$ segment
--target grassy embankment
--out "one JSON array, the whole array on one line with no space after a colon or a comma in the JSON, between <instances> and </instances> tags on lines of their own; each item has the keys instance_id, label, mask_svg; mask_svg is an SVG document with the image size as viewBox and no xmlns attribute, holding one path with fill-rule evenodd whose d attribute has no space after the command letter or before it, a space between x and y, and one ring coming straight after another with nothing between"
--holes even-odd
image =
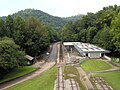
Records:
<instances>
[{"instance_id":1,"label":"grassy embankment","mask_svg":"<svg viewBox=\"0 0 120 90\"><path fill-rule=\"evenodd\" d=\"M65 79L70 79L71 78L78 82L80 89L81 90L85 90L85 88L82 83L80 79L80 77L79 73L76 68L75 66L65 66L64 71ZM72 77L71 77L67 74L72 74L76 76Z\"/></svg>"},{"instance_id":2,"label":"grassy embankment","mask_svg":"<svg viewBox=\"0 0 120 90\"><path fill-rule=\"evenodd\" d=\"M101 71L109 69L113 68L112 67L112 65L111 65L106 62L101 60L99 60L95 59L97 60L92 59L94 60L90 59L92 60L87 60L81 63L81 67L87 72L92 72Z\"/></svg>"},{"instance_id":3,"label":"grassy embankment","mask_svg":"<svg viewBox=\"0 0 120 90\"><path fill-rule=\"evenodd\" d=\"M104 61L98 60L87 60L81 64L81 67L87 72L94 72L106 70L112 68L112 66ZM97 76L102 77L108 82L108 84L112 86L114 90L119 90L120 88L120 71L116 71L114 72L110 72L104 73L93 75L93 77L99 77Z\"/></svg>"},{"instance_id":4,"label":"grassy embankment","mask_svg":"<svg viewBox=\"0 0 120 90\"><path fill-rule=\"evenodd\" d=\"M24 75L36 70L36 68L34 68L31 66L25 66L17 68L4 76L3 79L0 80L0 83L2 83L16 78Z\"/></svg>"},{"instance_id":5,"label":"grassy embankment","mask_svg":"<svg viewBox=\"0 0 120 90\"><path fill-rule=\"evenodd\" d=\"M57 74L57 67L54 67L52 68L46 72L45 72L41 75L35 78L24 82L14 86L6 90L53 90L54 86L54 81L55 81L57 77L56 78Z\"/></svg>"}]
</instances>

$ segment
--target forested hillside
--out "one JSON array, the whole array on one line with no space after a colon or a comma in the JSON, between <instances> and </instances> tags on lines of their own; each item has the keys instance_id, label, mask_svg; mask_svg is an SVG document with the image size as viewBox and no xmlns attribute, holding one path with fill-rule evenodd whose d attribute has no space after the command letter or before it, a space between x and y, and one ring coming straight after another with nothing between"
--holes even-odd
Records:
<instances>
[{"instance_id":1,"label":"forested hillside","mask_svg":"<svg viewBox=\"0 0 120 90\"><path fill-rule=\"evenodd\" d=\"M27 19L29 17L34 17L41 21L45 24L47 24L51 26L55 29L58 30L66 24L71 21L75 21L82 17L84 15L79 15L66 18L63 18L50 15L40 10L30 9L27 9L19 11L18 12L11 15L14 19L16 16L19 16L23 18L23 19ZM4 20L7 18L5 17L0 17Z\"/></svg>"},{"instance_id":2,"label":"forested hillside","mask_svg":"<svg viewBox=\"0 0 120 90\"><path fill-rule=\"evenodd\" d=\"M8 15L7 17L2 17L2 19L0 19L0 53L2 53L0 56L0 70L4 73L11 71L14 68L24 65L24 54L28 54L32 56L37 56L46 50L52 42L57 40L60 39L63 41L78 41L82 42L93 43L103 48L107 49L120 55L120 6L115 5L113 6L105 7L101 10L96 13L89 13L86 15L81 15L65 18L55 17L41 11L40 10L28 9L20 11L19 12L12 15ZM61 30L58 29L62 28L61 29Z\"/></svg>"},{"instance_id":3,"label":"forested hillside","mask_svg":"<svg viewBox=\"0 0 120 90\"><path fill-rule=\"evenodd\" d=\"M19 16L13 19L10 15L6 18L6 21L2 20L0 20L0 37L2 38L7 37L12 38L17 45L19 45L22 50L25 50L26 53L32 56L34 56L38 55L38 54L46 49L46 47L48 47L51 41L52 43L53 39L53 34L54 32L52 28L44 24L35 18L33 17L29 17L25 20L20 17Z\"/></svg>"},{"instance_id":4,"label":"forested hillside","mask_svg":"<svg viewBox=\"0 0 120 90\"><path fill-rule=\"evenodd\" d=\"M26 54L30 55L34 57L39 55L47 49L52 41L53 41L54 32L52 28L44 24L38 20L33 17L29 17L25 20L20 17L12 18L9 14L5 21L0 19L0 54L0 70L2 73L0 76L0 78L2 74L10 71L22 65L26 64L24 57Z\"/></svg>"},{"instance_id":5,"label":"forested hillside","mask_svg":"<svg viewBox=\"0 0 120 90\"><path fill-rule=\"evenodd\" d=\"M69 17L64 18L62 19L68 22L72 22L70 21L74 22L80 19L83 19L81 18L85 15L82 14L78 14L80 15L77 15Z\"/></svg>"},{"instance_id":6,"label":"forested hillside","mask_svg":"<svg viewBox=\"0 0 120 90\"><path fill-rule=\"evenodd\" d=\"M57 30L58 30L63 27L63 26L69 22L74 20L74 21L78 19L80 17L78 17L74 19L74 17L69 17L69 19L66 18L66 20L62 18L53 16L43 12L39 10L31 9L25 9L11 15L10 15L3 17L0 18L0 53L2 53L0 56L0 71L3 73L0 73L0 78L2 78L2 74L5 74L20 66L25 65L27 63L24 57L27 54L33 56L33 57L38 56L45 51L46 51L50 44L51 43L57 40L58 40L57 34ZM71 18L73 19L70 19Z\"/></svg>"},{"instance_id":7,"label":"forested hillside","mask_svg":"<svg viewBox=\"0 0 120 90\"><path fill-rule=\"evenodd\" d=\"M116 51L120 52L120 6L114 5L115 6L104 7L103 10L101 10L96 13L89 13L81 19L76 21L77 22L71 22L66 25L62 28L60 32L60 36L58 37L60 37L62 41L78 41L90 43L93 43L104 48L112 51Z\"/></svg>"}]
</instances>

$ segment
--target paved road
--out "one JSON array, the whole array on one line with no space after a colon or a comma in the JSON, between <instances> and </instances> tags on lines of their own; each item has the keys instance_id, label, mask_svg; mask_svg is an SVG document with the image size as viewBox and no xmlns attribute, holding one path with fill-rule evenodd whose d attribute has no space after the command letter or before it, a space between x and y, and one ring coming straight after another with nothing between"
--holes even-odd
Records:
<instances>
[{"instance_id":1,"label":"paved road","mask_svg":"<svg viewBox=\"0 0 120 90\"><path fill-rule=\"evenodd\" d=\"M57 59L57 55L58 49L57 47L58 43L54 43L56 44L53 44L53 47L49 57L47 61L49 62L53 62Z\"/></svg>"},{"instance_id":2,"label":"paved road","mask_svg":"<svg viewBox=\"0 0 120 90\"><path fill-rule=\"evenodd\" d=\"M29 74L16 79L5 83L4 84L0 84L0 90L3 90L15 85L23 82L27 80L29 80L35 77L40 75L42 73L46 71L51 68L51 67L55 65L55 62L57 58L57 43L56 43L52 45L54 46L53 47L52 50L48 59L48 63L47 61L42 67L41 65L41 68L34 72Z\"/></svg>"}]
</instances>

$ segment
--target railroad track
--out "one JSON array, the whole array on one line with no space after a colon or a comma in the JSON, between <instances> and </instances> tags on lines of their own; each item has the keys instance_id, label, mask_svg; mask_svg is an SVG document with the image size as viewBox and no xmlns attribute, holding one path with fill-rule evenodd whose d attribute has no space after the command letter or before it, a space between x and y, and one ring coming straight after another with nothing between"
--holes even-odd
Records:
<instances>
[{"instance_id":1,"label":"railroad track","mask_svg":"<svg viewBox=\"0 0 120 90\"><path fill-rule=\"evenodd\" d=\"M63 60L63 54L62 49L62 45L60 43L60 49L59 60L61 63Z\"/></svg>"},{"instance_id":2,"label":"railroad track","mask_svg":"<svg viewBox=\"0 0 120 90\"><path fill-rule=\"evenodd\" d=\"M60 49L59 53L60 51L59 57L59 61L60 63L63 62L63 46L64 45L60 44L60 48L59 51Z\"/></svg>"},{"instance_id":3,"label":"railroad track","mask_svg":"<svg viewBox=\"0 0 120 90\"><path fill-rule=\"evenodd\" d=\"M55 83L55 87L54 90L80 90L78 83L73 79L70 79L64 80L63 73L63 67L61 65L58 69L59 71L58 72L58 76L56 77L58 77Z\"/></svg>"},{"instance_id":4,"label":"railroad track","mask_svg":"<svg viewBox=\"0 0 120 90\"><path fill-rule=\"evenodd\" d=\"M65 90L64 87L65 89L64 84L63 71L63 67L59 67L58 69L59 69L58 73L58 77L56 81L56 86L55 90Z\"/></svg>"},{"instance_id":5,"label":"railroad track","mask_svg":"<svg viewBox=\"0 0 120 90\"><path fill-rule=\"evenodd\" d=\"M63 46L64 45L60 44L58 46L58 64L60 64L60 66L58 68L58 72L56 82L55 80L54 90L80 90L78 83L73 79L70 79L64 80L64 76L63 75L64 71L64 67L63 62L64 62L63 55Z\"/></svg>"},{"instance_id":6,"label":"railroad track","mask_svg":"<svg viewBox=\"0 0 120 90\"><path fill-rule=\"evenodd\" d=\"M71 86L71 90L80 90L79 87L79 86L75 80L74 79L70 79Z\"/></svg>"}]
</instances>

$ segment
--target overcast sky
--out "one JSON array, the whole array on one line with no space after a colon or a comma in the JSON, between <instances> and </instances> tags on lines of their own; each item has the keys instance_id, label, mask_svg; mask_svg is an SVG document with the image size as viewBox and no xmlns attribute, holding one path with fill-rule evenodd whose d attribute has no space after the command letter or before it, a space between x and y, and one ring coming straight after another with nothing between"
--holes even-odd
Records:
<instances>
[{"instance_id":1,"label":"overcast sky","mask_svg":"<svg viewBox=\"0 0 120 90\"><path fill-rule=\"evenodd\" d=\"M92 12L94 13L106 6L118 4L116 5L120 5L120 0L1 0L0 3L0 16L6 16L10 14L12 14L20 10L23 10L27 8L32 8L44 11L45 12L52 15L62 17L66 17L75 15L80 14L87 14L87 12Z\"/></svg>"}]
</instances>

